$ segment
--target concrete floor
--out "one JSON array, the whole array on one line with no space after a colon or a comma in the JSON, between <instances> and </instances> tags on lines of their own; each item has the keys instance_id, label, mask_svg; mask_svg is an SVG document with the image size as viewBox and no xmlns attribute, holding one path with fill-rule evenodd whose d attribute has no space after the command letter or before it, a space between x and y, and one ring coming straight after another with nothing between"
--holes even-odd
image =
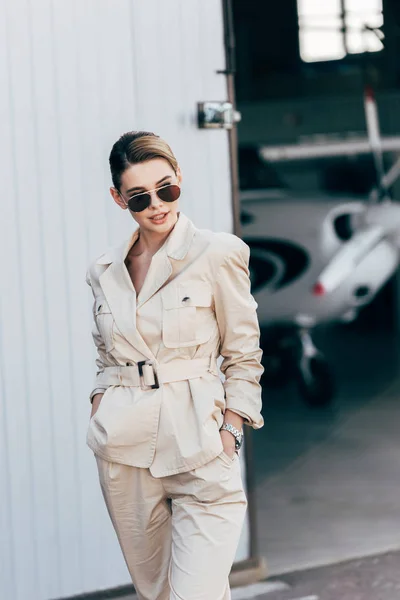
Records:
<instances>
[{"instance_id":1,"label":"concrete floor","mask_svg":"<svg viewBox=\"0 0 400 600\"><path fill-rule=\"evenodd\" d=\"M337 564L332 566L300 571L285 575L281 580L272 579L247 586L243 588L236 588L232 590L232 600L247 600L251 599L264 600L400 600L400 553L396 552ZM119 600L138 600L136 595L132 595Z\"/></svg>"},{"instance_id":2,"label":"concrete floor","mask_svg":"<svg viewBox=\"0 0 400 600\"><path fill-rule=\"evenodd\" d=\"M284 582L271 580L265 584L261 583L256 586L251 586L245 590L237 590L241 599L252 598L259 600L400 600L400 553L389 553L382 555L336 564L332 566L296 572L284 577ZM263 591L262 585L266 586L269 582L270 591ZM231 600L235 600L234 595Z\"/></svg>"},{"instance_id":3,"label":"concrete floor","mask_svg":"<svg viewBox=\"0 0 400 600\"><path fill-rule=\"evenodd\" d=\"M291 385L279 391L264 390L264 407L265 427L254 435L255 475L260 552L267 560L271 574L280 574L400 548L400 405L399 350L397 338L386 333L367 333L347 328L321 333L320 346L324 346L335 367L340 390L335 406L329 409L311 409L304 405Z\"/></svg>"}]
</instances>

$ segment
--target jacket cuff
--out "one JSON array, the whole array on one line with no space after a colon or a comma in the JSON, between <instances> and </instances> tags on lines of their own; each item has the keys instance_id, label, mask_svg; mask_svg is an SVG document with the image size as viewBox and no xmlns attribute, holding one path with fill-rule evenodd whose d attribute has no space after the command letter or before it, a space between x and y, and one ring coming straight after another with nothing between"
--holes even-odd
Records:
<instances>
[{"instance_id":1,"label":"jacket cuff","mask_svg":"<svg viewBox=\"0 0 400 600\"><path fill-rule=\"evenodd\" d=\"M94 389L91 393L89 397L91 404L93 400L93 398L96 394L100 393L104 394L108 386L106 387L99 387Z\"/></svg>"},{"instance_id":2,"label":"jacket cuff","mask_svg":"<svg viewBox=\"0 0 400 600\"><path fill-rule=\"evenodd\" d=\"M249 407L244 407L249 410L243 410L243 400L240 403L241 408L237 408L234 403L227 402L225 410L229 410L241 416L244 420L244 425L248 425L255 429L259 429L263 427L264 423L264 420L259 410L255 408Z\"/></svg>"}]
</instances>

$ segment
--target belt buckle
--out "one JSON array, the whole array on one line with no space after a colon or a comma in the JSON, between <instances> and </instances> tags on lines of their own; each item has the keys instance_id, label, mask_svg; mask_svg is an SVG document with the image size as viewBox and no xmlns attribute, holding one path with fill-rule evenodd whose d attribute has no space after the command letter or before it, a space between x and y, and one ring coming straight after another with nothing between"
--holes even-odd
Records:
<instances>
[{"instance_id":1,"label":"belt buckle","mask_svg":"<svg viewBox=\"0 0 400 600\"><path fill-rule=\"evenodd\" d=\"M159 383L157 375L154 366L153 362L149 360L144 360L146 361L140 361L137 363L139 376L140 384L141 389L145 391L145 390L154 389L159 389ZM152 385L146 385L144 382L144 376L143 367L144 365L148 365L152 367L153 371L154 381L155 383Z\"/></svg>"}]
</instances>

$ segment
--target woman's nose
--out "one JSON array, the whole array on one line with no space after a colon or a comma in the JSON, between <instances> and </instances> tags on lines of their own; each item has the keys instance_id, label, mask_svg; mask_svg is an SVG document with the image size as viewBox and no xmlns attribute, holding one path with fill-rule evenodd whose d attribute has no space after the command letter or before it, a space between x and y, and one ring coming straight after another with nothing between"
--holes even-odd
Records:
<instances>
[{"instance_id":1,"label":"woman's nose","mask_svg":"<svg viewBox=\"0 0 400 600\"><path fill-rule=\"evenodd\" d=\"M156 191L152 191L151 193L150 191L151 202L151 206L155 206L153 207L159 206L162 202L158 196Z\"/></svg>"}]
</instances>

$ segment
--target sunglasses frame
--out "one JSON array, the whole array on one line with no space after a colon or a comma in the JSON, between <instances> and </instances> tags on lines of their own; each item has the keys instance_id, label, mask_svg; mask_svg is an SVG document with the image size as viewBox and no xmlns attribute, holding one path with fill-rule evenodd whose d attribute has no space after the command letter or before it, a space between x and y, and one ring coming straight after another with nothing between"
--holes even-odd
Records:
<instances>
[{"instance_id":1,"label":"sunglasses frame","mask_svg":"<svg viewBox=\"0 0 400 600\"><path fill-rule=\"evenodd\" d=\"M166 202L174 202L179 199L181 191L180 185L173 183L169 183L154 189L136 194L127 198L119 190L118 193L125 203L126 206L133 212L142 212L151 205L151 194L155 192L157 196L161 201ZM176 199L168 201L163 199L159 196L158 191L171 187L175 187L179 188L179 193ZM149 197L148 204L139 210L133 209L129 204L131 200L140 196L145 196L145 195Z\"/></svg>"}]
</instances>

